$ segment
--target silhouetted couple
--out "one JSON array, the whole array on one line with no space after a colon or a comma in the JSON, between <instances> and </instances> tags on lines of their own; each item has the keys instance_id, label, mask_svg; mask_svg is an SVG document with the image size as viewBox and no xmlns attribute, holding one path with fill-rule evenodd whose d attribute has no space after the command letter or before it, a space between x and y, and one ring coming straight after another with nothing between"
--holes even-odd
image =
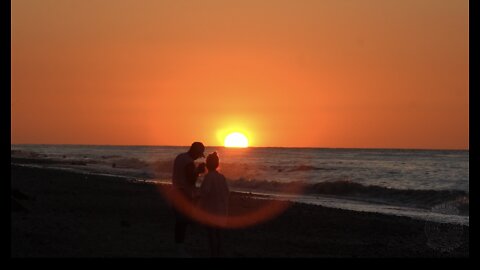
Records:
<instances>
[{"instance_id":1,"label":"silhouetted couple","mask_svg":"<svg viewBox=\"0 0 480 270\"><path fill-rule=\"evenodd\" d=\"M228 204L229 190L224 176L217 171L219 164L219 158L216 152L209 154L206 159L206 164L202 162L196 167L194 161L201 157L205 157L204 152L206 147L200 142L194 142L191 146L188 152L179 154L174 161L172 181L174 193L182 197L173 204L176 219L175 226L175 241L178 253L183 256L187 256L184 245L186 230L188 225L193 223L192 217L195 205L215 217L228 216ZM220 255L221 243L221 224L214 225L211 223L207 225L211 221L205 220L204 224L207 228L211 256L215 257ZM205 173L205 166L208 170L199 189L195 186L199 175Z\"/></svg>"}]
</instances>

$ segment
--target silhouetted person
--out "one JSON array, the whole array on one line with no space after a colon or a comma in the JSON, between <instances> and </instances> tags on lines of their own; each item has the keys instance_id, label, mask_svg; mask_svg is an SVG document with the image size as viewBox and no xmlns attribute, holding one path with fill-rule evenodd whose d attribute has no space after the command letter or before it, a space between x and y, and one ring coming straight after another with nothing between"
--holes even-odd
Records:
<instances>
[{"instance_id":1,"label":"silhouetted person","mask_svg":"<svg viewBox=\"0 0 480 270\"><path fill-rule=\"evenodd\" d=\"M219 158L216 152L214 152L206 157L206 167L208 168L208 172L205 176L200 189L199 207L200 207L207 212L217 217L222 218L216 224L207 226L207 230L210 249L212 257L217 257L220 255L222 235L221 234L221 227L226 225L228 213L229 190L225 176L217 171L219 164Z\"/></svg>"},{"instance_id":2,"label":"silhouetted person","mask_svg":"<svg viewBox=\"0 0 480 270\"><path fill-rule=\"evenodd\" d=\"M195 190L195 185L199 174L204 173L205 171L205 163L201 163L198 167L195 167L194 160L204 156L205 146L200 142L193 142L188 152L180 154L176 157L174 161L172 181L173 187L177 192L176 193L183 195L186 200L193 206L193 198ZM185 255L184 244L186 230L187 226L191 221L189 217L174 208L175 216L176 220L175 225L175 242L177 246L177 251Z\"/></svg>"}]
</instances>

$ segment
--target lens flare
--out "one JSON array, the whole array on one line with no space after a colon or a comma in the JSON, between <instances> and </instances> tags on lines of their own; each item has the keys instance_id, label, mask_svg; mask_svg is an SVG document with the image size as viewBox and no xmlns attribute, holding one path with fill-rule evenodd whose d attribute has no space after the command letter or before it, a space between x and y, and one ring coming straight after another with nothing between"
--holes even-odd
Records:
<instances>
[{"instance_id":1,"label":"lens flare","mask_svg":"<svg viewBox=\"0 0 480 270\"><path fill-rule=\"evenodd\" d=\"M287 200L263 199L249 199L250 196L244 196L237 192L235 200L239 207L235 207L235 205L230 205L228 216L219 216L209 212L199 207L195 202L188 199L174 187L167 185L158 185L159 190L169 204L184 215L202 224L229 229L235 229L249 227L263 223L273 219L281 214L290 206L291 202ZM301 192L302 185L297 185L287 192L298 194Z\"/></svg>"}]
</instances>

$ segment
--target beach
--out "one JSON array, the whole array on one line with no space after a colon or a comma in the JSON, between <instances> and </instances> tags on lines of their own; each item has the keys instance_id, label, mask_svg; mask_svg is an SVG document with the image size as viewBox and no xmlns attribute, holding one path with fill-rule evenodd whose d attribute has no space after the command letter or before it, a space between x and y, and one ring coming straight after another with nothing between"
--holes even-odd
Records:
<instances>
[{"instance_id":1,"label":"beach","mask_svg":"<svg viewBox=\"0 0 480 270\"><path fill-rule=\"evenodd\" d=\"M177 257L173 236L174 218L171 208L159 191L158 184L126 181L124 178L78 173L61 170L28 167L12 163L11 170L12 204L11 223L11 257ZM431 232L445 226L406 217L351 211L297 203L293 203L284 211L271 219L247 228L228 229L224 231L223 256L228 257L457 257L469 257L469 226L449 225L447 229L454 232L456 237L438 241L439 234ZM209 257L209 252L206 231L201 225L194 224L188 227L185 248L192 258ZM233 214L255 208L269 200L255 198L243 193L232 192L230 198L230 212Z\"/></svg>"}]
</instances>

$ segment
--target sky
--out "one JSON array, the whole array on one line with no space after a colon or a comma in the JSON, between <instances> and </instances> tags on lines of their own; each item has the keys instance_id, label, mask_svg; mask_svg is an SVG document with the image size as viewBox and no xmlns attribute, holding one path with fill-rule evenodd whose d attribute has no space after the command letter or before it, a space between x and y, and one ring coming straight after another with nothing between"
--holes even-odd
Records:
<instances>
[{"instance_id":1,"label":"sky","mask_svg":"<svg viewBox=\"0 0 480 270\"><path fill-rule=\"evenodd\" d=\"M208 145L221 145L227 133L237 131L246 134L251 146L268 147L469 149L469 46L468 1L462 0L213 0L11 0L11 143L62 144L153 145L189 145L194 141L201 141Z\"/></svg>"}]
</instances>

